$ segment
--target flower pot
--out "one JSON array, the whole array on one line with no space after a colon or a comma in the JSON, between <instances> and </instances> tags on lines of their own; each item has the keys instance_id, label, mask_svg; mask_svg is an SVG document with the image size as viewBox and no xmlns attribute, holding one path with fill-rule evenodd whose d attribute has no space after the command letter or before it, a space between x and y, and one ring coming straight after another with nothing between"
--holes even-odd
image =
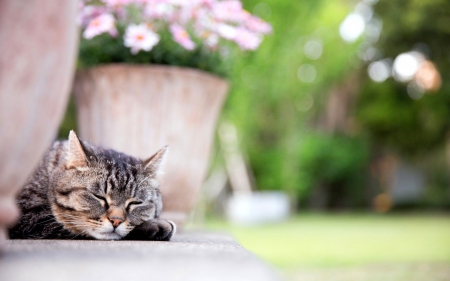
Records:
<instances>
[{"instance_id":1,"label":"flower pot","mask_svg":"<svg viewBox=\"0 0 450 281\"><path fill-rule=\"evenodd\" d=\"M202 71L186 68L166 66L152 66L114 64L77 72L74 88L77 106L78 131L81 138L95 144L114 149L141 158L147 158L166 144L170 147L161 184L161 191L163 198L163 217L182 224L195 203L207 171L216 122L228 89L227 81Z\"/></svg>"},{"instance_id":2,"label":"flower pot","mask_svg":"<svg viewBox=\"0 0 450 281\"><path fill-rule=\"evenodd\" d=\"M15 196L36 167L55 135L66 105L73 74L78 38L76 22L77 1L52 1L30 0L26 1L8 0L0 0L0 157L0 237L6 238L6 225L13 223L18 215L18 210L15 203Z\"/></svg>"}]
</instances>

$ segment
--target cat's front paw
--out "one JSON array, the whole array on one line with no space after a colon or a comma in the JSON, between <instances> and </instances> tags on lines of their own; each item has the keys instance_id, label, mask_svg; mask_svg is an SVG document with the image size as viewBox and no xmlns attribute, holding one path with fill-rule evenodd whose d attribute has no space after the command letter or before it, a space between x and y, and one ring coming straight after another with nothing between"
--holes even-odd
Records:
<instances>
[{"instance_id":1,"label":"cat's front paw","mask_svg":"<svg viewBox=\"0 0 450 281\"><path fill-rule=\"evenodd\" d=\"M163 241L168 241L175 235L176 231L176 224L172 221L157 219L153 220L147 221L140 225L135 228L126 238L133 240L142 240Z\"/></svg>"}]
</instances>

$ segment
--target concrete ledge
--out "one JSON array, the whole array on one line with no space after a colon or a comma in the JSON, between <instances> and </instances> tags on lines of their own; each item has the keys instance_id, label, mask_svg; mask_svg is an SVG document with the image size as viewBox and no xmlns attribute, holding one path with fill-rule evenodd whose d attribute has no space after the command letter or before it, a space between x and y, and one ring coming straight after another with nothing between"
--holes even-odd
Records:
<instances>
[{"instance_id":1,"label":"concrete ledge","mask_svg":"<svg viewBox=\"0 0 450 281\"><path fill-rule=\"evenodd\" d=\"M129 280L220 280L251 280L266 281L279 280L277 274L261 261L227 235L215 233L190 233L177 234L171 242L135 241L88 241L66 240L8 240L0 259L0 280L4 281L17 280L55 280L62 281L82 280L109 281L118 280L122 281Z\"/></svg>"}]
</instances>

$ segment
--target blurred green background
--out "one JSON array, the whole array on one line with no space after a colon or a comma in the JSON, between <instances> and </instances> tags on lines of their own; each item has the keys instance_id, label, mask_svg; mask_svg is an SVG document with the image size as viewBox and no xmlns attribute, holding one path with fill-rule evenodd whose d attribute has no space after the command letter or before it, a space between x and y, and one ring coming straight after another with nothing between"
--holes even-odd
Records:
<instances>
[{"instance_id":1,"label":"blurred green background","mask_svg":"<svg viewBox=\"0 0 450 281\"><path fill-rule=\"evenodd\" d=\"M448 1L404 0L392 1L318 1L244 1L245 6L273 24L274 33L265 40L257 52L243 55L240 60L236 60L232 74L233 89L226 105L224 115L238 127L241 138L241 146L246 152L259 189L282 189L297 197L300 209L306 206L314 188L322 188L327 192L342 197L332 199L322 208L370 208L375 195L387 191L390 187L380 182L379 162L391 157L399 164L404 163L423 173L426 180L422 196L403 204L428 207L448 208L450 203L448 168L449 160L447 156L450 96L447 76L450 56L450 26L446 23L450 10ZM408 95L408 84L397 81L391 77L381 83L371 80L367 70L371 62L386 59L394 60L399 54L411 51L420 46L439 71L442 78L442 84L438 90L426 92L417 100ZM363 14L366 7L373 8L371 18L381 22L382 29L377 39L363 33L355 42L347 43L340 35L340 25L348 14L359 8ZM303 76L302 69L315 71L314 77ZM339 185L341 190L333 193ZM366 33L370 26L367 22Z\"/></svg>"},{"instance_id":2,"label":"blurred green background","mask_svg":"<svg viewBox=\"0 0 450 281\"><path fill-rule=\"evenodd\" d=\"M390 194L395 187L395 176L403 167L409 172L418 174L423 182L413 196L394 201L388 208L408 208L412 207L450 209L449 149L450 101L448 75L450 64L450 26L447 21L450 15L450 2L442 0L399 0L395 1L361 0L342 0L262 1L244 0L243 4L245 9L271 23L275 31L264 40L257 52L242 52L231 49L231 59L224 66L232 86L222 114L222 120L231 121L237 128L240 148L246 158L258 190L282 190L290 194L299 209L372 209L376 195ZM400 55L412 51L419 52L436 67L439 83L431 90L418 89L415 82L401 81L391 74L393 61ZM70 130L76 127L76 111L72 100L60 129L59 137L65 138ZM378 82L370 78L371 65L380 62L390 67L388 76ZM359 15L364 25L358 28L358 21L350 23L351 42L344 40L342 33L343 24L350 15ZM105 45L84 40L80 50L81 62L87 49L103 53L99 46L93 50L89 44ZM318 204L313 198L317 190L328 199ZM113 40L106 35L95 40ZM384 74L376 71L375 76ZM123 52L130 56L125 48Z\"/></svg>"},{"instance_id":3,"label":"blurred green background","mask_svg":"<svg viewBox=\"0 0 450 281\"><path fill-rule=\"evenodd\" d=\"M220 119L233 123L237 128L239 144L258 190L281 190L290 195L297 215L287 221L276 224L248 227L233 226L210 214L217 208L209 206L206 227L230 231L244 246L279 268L292 280L450 280L450 220L447 215L450 208L450 86L448 75L450 68L450 2L446 0L303 0L291 1L269 0L242 0L245 9L271 23L274 31L266 37L258 51L235 54L228 80L233 84ZM432 67L424 70L425 76L402 77L415 66L410 57L431 63ZM60 136L66 136L75 125L75 110L72 102L60 130ZM217 151L212 169L222 164L221 153ZM402 62L398 59L401 54L414 54Z\"/></svg>"},{"instance_id":4,"label":"blurred green background","mask_svg":"<svg viewBox=\"0 0 450 281\"><path fill-rule=\"evenodd\" d=\"M430 0L320 1L243 1L246 7L272 23L274 27L274 34L266 38L259 51L244 56L235 63L232 79L233 89L225 107L225 118L232 121L239 128L241 148L245 151L259 189L282 189L295 198L299 214L288 221L272 225L238 227L213 219L206 222L208 226L230 232L247 248L281 269L289 280L450 280L450 220L447 214L450 206L449 165L449 124L450 102L448 74L450 66L450 26L447 20L450 15L450 2ZM374 81L369 74L371 63L384 60L392 67L396 56L414 50L421 51L440 71L441 84L437 89L414 92L410 83L398 81L391 76L381 82ZM340 36L340 25L348 15L355 12L369 13L370 19L363 34L350 44ZM415 196L406 195L409 181L400 182L409 177L422 183ZM315 77L301 77L306 64L307 70L316 69ZM369 23L383 26L378 36ZM317 195L327 198L325 202L317 202ZM315 52L307 48L316 43ZM317 44L322 48L319 55ZM372 10L364 10L368 5Z\"/></svg>"}]
</instances>

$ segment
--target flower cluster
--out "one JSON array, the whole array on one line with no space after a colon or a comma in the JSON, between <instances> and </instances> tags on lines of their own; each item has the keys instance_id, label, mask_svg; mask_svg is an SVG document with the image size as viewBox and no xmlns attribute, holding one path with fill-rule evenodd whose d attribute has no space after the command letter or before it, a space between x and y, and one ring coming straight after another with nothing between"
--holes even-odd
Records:
<instances>
[{"instance_id":1,"label":"flower cluster","mask_svg":"<svg viewBox=\"0 0 450 281\"><path fill-rule=\"evenodd\" d=\"M119 36L118 26L124 26L124 45L130 48L132 53L135 54L142 50L149 51L160 41L160 32L167 30L171 33L173 40L187 50L192 50L196 48L196 42L203 44L213 50L217 50L220 40L234 41L242 50L256 50L259 46L264 35L272 32L272 27L266 22L244 10L240 1L236 0L111 0L92 1L86 0L80 3L79 22L83 29L83 38L90 39L105 32L114 37Z\"/></svg>"}]
</instances>

